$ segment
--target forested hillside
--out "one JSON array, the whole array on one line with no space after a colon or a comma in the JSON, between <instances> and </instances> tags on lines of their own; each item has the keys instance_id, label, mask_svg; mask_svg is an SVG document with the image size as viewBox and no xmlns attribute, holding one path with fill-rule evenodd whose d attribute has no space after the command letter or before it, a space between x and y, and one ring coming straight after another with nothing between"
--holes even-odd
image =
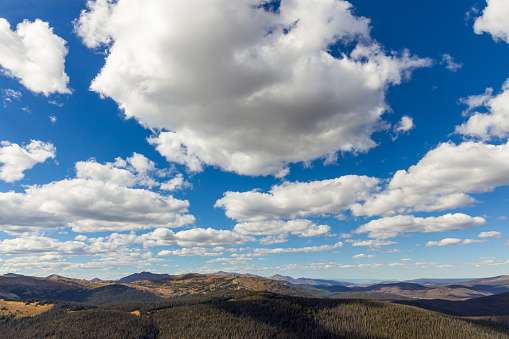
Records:
<instances>
[{"instance_id":1,"label":"forested hillside","mask_svg":"<svg viewBox=\"0 0 509 339\"><path fill-rule=\"evenodd\" d=\"M181 300L146 302L135 302L97 307L67 303L57 303L50 311L31 318L7 319L0 326L0 338L37 338L44 337L67 338L251 338L459 338L509 338L507 326L485 319L466 319L449 316L409 306L377 301L359 300L337 300L293 297L264 292L240 291L231 291Z\"/></svg>"}]
</instances>

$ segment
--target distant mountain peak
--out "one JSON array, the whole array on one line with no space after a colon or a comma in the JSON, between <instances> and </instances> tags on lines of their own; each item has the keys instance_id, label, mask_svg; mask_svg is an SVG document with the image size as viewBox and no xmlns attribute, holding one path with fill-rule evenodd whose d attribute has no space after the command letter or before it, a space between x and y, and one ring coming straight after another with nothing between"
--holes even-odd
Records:
<instances>
[{"instance_id":1,"label":"distant mountain peak","mask_svg":"<svg viewBox=\"0 0 509 339\"><path fill-rule=\"evenodd\" d=\"M6 273L8 274L4 274L4 276L8 276L13 277L22 276L24 275L13 273Z\"/></svg>"},{"instance_id":2,"label":"distant mountain peak","mask_svg":"<svg viewBox=\"0 0 509 339\"><path fill-rule=\"evenodd\" d=\"M57 279L62 278L66 279L66 277L60 275L54 274L47 276L48 279Z\"/></svg>"},{"instance_id":3,"label":"distant mountain peak","mask_svg":"<svg viewBox=\"0 0 509 339\"><path fill-rule=\"evenodd\" d=\"M285 281L289 280L293 280L295 279L289 276L285 276L278 274L276 274L270 277L269 278L269 279L276 280L285 280Z\"/></svg>"},{"instance_id":4,"label":"distant mountain peak","mask_svg":"<svg viewBox=\"0 0 509 339\"><path fill-rule=\"evenodd\" d=\"M143 271L145 272L131 274L131 275L124 277L118 280L117 281L121 283L131 283L140 280L150 280L168 276L168 274L159 274Z\"/></svg>"}]
</instances>

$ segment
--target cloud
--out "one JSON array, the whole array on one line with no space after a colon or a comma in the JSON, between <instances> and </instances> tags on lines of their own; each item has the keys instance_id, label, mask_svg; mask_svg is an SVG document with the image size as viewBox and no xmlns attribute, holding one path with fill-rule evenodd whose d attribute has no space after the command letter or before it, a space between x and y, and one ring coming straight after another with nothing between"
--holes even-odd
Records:
<instances>
[{"instance_id":1,"label":"cloud","mask_svg":"<svg viewBox=\"0 0 509 339\"><path fill-rule=\"evenodd\" d=\"M509 4L504 0L487 0L487 7L483 11L481 16L477 18L474 24L474 30L476 34L488 33L492 35L493 39L497 41L502 39L509 44L509 23L507 19L509 15Z\"/></svg>"},{"instance_id":2,"label":"cloud","mask_svg":"<svg viewBox=\"0 0 509 339\"><path fill-rule=\"evenodd\" d=\"M496 266L505 265L509 264L509 260L505 261L498 261L491 259L487 260L485 260L477 262L471 263L466 263L466 265L470 265L474 266L479 267Z\"/></svg>"},{"instance_id":3,"label":"cloud","mask_svg":"<svg viewBox=\"0 0 509 339\"><path fill-rule=\"evenodd\" d=\"M363 240L365 241L359 240L354 241L352 240L348 242L351 242L353 247L358 247L362 246L371 247L378 247L396 244L398 244L398 242L383 240L375 239L377 240Z\"/></svg>"},{"instance_id":4,"label":"cloud","mask_svg":"<svg viewBox=\"0 0 509 339\"><path fill-rule=\"evenodd\" d=\"M56 149L53 144L35 140L31 140L30 144L23 146L5 141L0 142L0 162L2 165L0 168L0 179L6 182L13 182L23 179L25 171L33 168L36 164L45 162L49 158L55 158L56 153Z\"/></svg>"},{"instance_id":5,"label":"cloud","mask_svg":"<svg viewBox=\"0 0 509 339\"><path fill-rule=\"evenodd\" d=\"M502 86L502 92L495 96L492 95L494 89L488 88L483 95L471 96L461 101L469 106L466 112L468 114L475 108L484 106L488 111L488 113L473 112L465 123L456 127L456 133L469 137L479 138L483 140L501 139L509 137L509 79L507 79Z\"/></svg>"},{"instance_id":6,"label":"cloud","mask_svg":"<svg viewBox=\"0 0 509 339\"><path fill-rule=\"evenodd\" d=\"M469 244L476 243L481 243L489 241L487 240L480 240L466 239L464 240L456 238L446 238L439 241L431 241L427 242L425 246L427 247L440 246L453 246Z\"/></svg>"},{"instance_id":7,"label":"cloud","mask_svg":"<svg viewBox=\"0 0 509 339\"><path fill-rule=\"evenodd\" d=\"M450 71L455 72L462 68L463 64L455 62L453 57L452 57L448 54L443 54L441 64L444 64L445 62L446 66L444 67Z\"/></svg>"},{"instance_id":8,"label":"cloud","mask_svg":"<svg viewBox=\"0 0 509 339\"><path fill-rule=\"evenodd\" d=\"M115 100L128 118L133 117L146 127L163 131L154 135L149 141L170 161L186 165L191 172L200 172L206 164L241 174L285 176L288 172L288 165L333 156L337 152L364 152L377 145L370 137L382 125L381 117L388 108L385 99L386 89L409 78L412 69L431 66L432 61L412 56L407 50L400 53L386 53L380 45L370 37L369 19L352 15L352 6L346 1L329 0L321 1L284 0L276 12L265 9L263 0L245 1L205 0L179 1L156 0L148 4L132 0L106 1L89 1L75 24L75 30L89 48L107 47L107 58L104 66L90 86L93 91ZM207 14L197 16L196 8Z\"/></svg>"},{"instance_id":9,"label":"cloud","mask_svg":"<svg viewBox=\"0 0 509 339\"><path fill-rule=\"evenodd\" d=\"M272 249L262 248L258 248L253 251L254 255L278 254L283 253L301 253L320 252L329 251L334 249L343 247L343 242L339 242L333 245L325 245L308 247L298 248L276 248Z\"/></svg>"},{"instance_id":10,"label":"cloud","mask_svg":"<svg viewBox=\"0 0 509 339\"><path fill-rule=\"evenodd\" d=\"M383 250L379 248L371 248L367 250L370 251L372 251L386 253L402 253L402 251L398 249L389 249Z\"/></svg>"},{"instance_id":11,"label":"cloud","mask_svg":"<svg viewBox=\"0 0 509 339\"><path fill-rule=\"evenodd\" d=\"M360 254L355 255L351 258L356 259L367 259L376 258L379 256L373 255L366 255L362 253Z\"/></svg>"},{"instance_id":12,"label":"cloud","mask_svg":"<svg viewBox=\"0 0 509 339\"><path fill-rule=\"evenodd\" d=\"M161 228L141 237L143 240L148 239L142 243L146 246L167 246L177 244L183 247L206 247L229 246L234 246L244 244L245 242L253 240L254 238L228 230L218 230L210 228L205 229L201 228L196 228L175 233L169 229Z\"/></svg>"},{"instance_id":13,"label":"cloud","mask_svg":"<svg viewBox=\"0 0 509 339\"><path fill-rule=\"evenodd\" d=\"M477 236L481 238L496 237L500 238L501 237L501 233L497 231L491 231L487 232L482 232Z\"/></svg>"},{"instance_id":14,"label":"cloud","mask_svg":"<svg viewBox=\"0 0 509 339\"><path fill-rule=\"evenodd\" d=\"M82 242L76 241L71 241L61 242L52 238L40 236L29 236L25 237L21 237L13 239L6 239L0 242L0 253L3 254L17 255L22 254L50 254L73 255L85 255L90 254L90 246Z\"/></svg>"},{"instance_id":15,"label":"cloud","mask_svg":"<svg viewBox=\"0 0 509 339\"><path fill-rule=\"evenodd\" d=\"M185 248L174 250L164 250L159 252L157 256L186 256L184 257L193 256L200 256L204 257L215 256L219 256L223 254L223 252L219 251L220 252L207 250L206 248L196 247L192 247L194 248Z\"/></svg>"},{"instance_id":16,"label":"cloud","mask_svg":"<svg viewBox=\"0 0 509 339\"><path fill-rule=\"evenodd\" d=\"M50 239L46 241L41 239L40 243L48 245L48 250L55 253L44 254L44 252L25 252L28 254L18 253L13 253L20 256L10 258L2 261L2 267L0 272L18 272L26 274L28 268L29 275L42 276L52 274L57 274L68 275L63 272L69 272L83 276L80 271L87 270L100 270L105 271L106 279L111 279L111 273L114 271L124 267L128 267L142 269L161 259L152 258L152 254L148 252L143 253L135 250L129 251L120 251L102 254L107 254L107 256L101 256L101 254L90 253L85 252L85 254L95 255L96 257L87 262L70 262L66 260L65 256L70 255L76 255L71 252L62 251L63 248L71 246L69 242L60 242ZM97 277L97 271L93 275ZM57 248L52 247L55 243Z\"/></svg>"},{"instance_id":17,"label":"cloud","mask_svg":"<svg viewBox=\"0 0 509 339\"><path fill-rule=\"evenodd\" d=\"M279 235L275 235L267 236L259 240L260 243L264 245L269 245L279 243L284 243L288 241L288 234L281 234Z\"/></svg>"},{"instance_id":18,"label":"cloud","mask_svg":"<svg viewBox=\"0 0 509 339\"><path fill-rule=\"evenodd\" d=\"M460 103L467 105L468 107L463 113L464 116L470 115L474 109L479 107L486 106L488 103L493 97L493 88L487 88L484 94L478 95L474 95L459 99Z\"/></svg>"},{"instance_id":19,"label":"cloud","mask_svg":"<svg viewBox=\"0 0 509 339\"><path fill-rule=\"evenodd\" d=\"M311 237L325 235L330 231L330 227L326 225L317 225L308 220L298 219L294 220L286 221L279 220L255 222L248 222L235 225L234 230L239 233L250 235L280 235L289 234L298 235L304 237Z\"/></svg>"},{"instance_id":20,"label":"cloud","mask_svg":"<svg viewBox=\"0 0 509 339\"><path fill-rule=\"evenodd\" d=\"M208 260L207 263L221 263L224 265L228 264L229 265L247 264L247 262L253 260L253 258L241 257L237 258L220 258Z\"/></svg>"},{"instance_id":21,"label":"cloud","mask_svg":"<svg viewBox=\"0 0 509 339\"><path fill-rule=\"evenodd\" d=\"M477 194L492 191L495 187L509 184L509 144L494 145L472 142L465 142L458 145L449 142L442 144L430 151L415 165L406 170L398 170L385 189L378 193L373 195L363 203L354 204L351 208L353 215L362 216L384 215L388 216L416 211L430 212L469 206L476 201L466 193Z\"/></svg>"},{"instance_id":22,"label":"cloud","mask_svg":"<svg viewBox=\"0 0 509 339\"><path fill-rule=\"evenodd\" d=\"M36 185L27 187L24 193L8 192L0 194L0 226L5 232L13 233L34 232L40 229L59 228L70 227L76 232L120 231L148 229L162 227L178 227L194 222L194 217L186 213L189 205L188 201L178 200L171 196L165 196L145 189L132 187L140 182L138 177L128 171L114 167L109 163L102 165L91 161L76 163L77 173L76 178L57 181L40 186Z\"/></svg>"},{"instance_id":23,"label":"cloud","mask_svg":"<svg viewBox=\"0 0 509 339\"><path fill-rule=\"evenodd\" d=\"M4 91L3 89L4 95L4 99L7 101L12 101L12 99L17 100L17 101L21 100L22 94L20 91L18 91L11 89L5 89Z\"/></svg>"},{"instance_id":24,"label":"cloud","mask_svg":"<svg viewBox=\"0 0 509 339\"><path fill-rule=\"evenodd\" d=\"M231 219L250 222L283 219L291 219L327 215L341 216L342 211L350 210L353 216L393 216L418 211L431 212L469 206L476 200L468 194L478 194L492 191L495 187L509 185L509 144L493 145L480 142L465 142L458 145L450 142L441 144L429 152L415 165L406 170L397 171L387 185L382 186L383 180L375 178L351 175L332 179L305 183L299 182L288 182L273 186L269 192L265 193L255 190L247 192L226 192L223 197L216 202L215 207L225 208L225 214Z\"/></svg>"},{"instance_id":25,"label":"cloud","mask_svg":"<svg viewBox=\"0 0 509 339\"><path fill-rule=\"evenodd\" d=\"M410 215L400 215L392 217L388 217L375 220L363 225L356 230L355 233L369 233L368 237L372 238L383 239L395 237L403 233L412 232L422 232L426 233L433 232L443 232L468 228L486 224L486 219L479 217L472 217L459 213L454 214L447 214L442 216L436 217L421 218Z\"/></svg>"},{"instance_id":26,"label":"cloud","mask_svg":"<svg viewBox=\"0 0 509 339\"><path fill-rule=\"evenodd\" d=\"M215 207L222 207L229 218L241 221L259 221L275 219L292 219L298 217L314 216L326 214L338 214L347 209L354 203L368 198L379 182L378 179L362 176L349 175L334 179L320 181L285 183L273 186L267 194L256 191L244 192L224 192L224 197L216 202Z\"/></svg>"},{"instance_id":27,"label":"cloud","mask_svg":"<svg viewBox=\"0 0 509 339\"><path fill-rule=\"evenodd\" d=\"M407 116L403 116L396 126L394 126L394 132L400 134L398 133L403 133L407 132L415 127L414 123L412 118Z\"/></svg>"},{"instance_id":28,"label":"cloud","mask_svg":"<svg viewBox=\"0 0 509 339\"><path fill-rule=\"evenodd\" d=\"M68 94L72 92L67 88L69 78L64 70L65 57L68 51L65 45L66 41L54 34L52 29L48 23L37 19L33 22L25 20L17 25L17 29L15 32L11 31L9 22L0 17L0 65L4 75L15 77L28 89L36 93L41 93L47 96L52 93L63 93Z\"/></svg>"},{"instance_id":29,"label":"cloud","mask_svg":"<svg viewBox=\"0 0 509 339\"><path fill-rule=\"evenodd\" d=\"M414 265L415 267L420 268L450 268L455 266L456 265L438 263L434 262L416 262Z\"/></svg>"},{"instance_id":30,"label":"cloud","mask_svg":"<svg viewBox=\"0 0 509 339\"><path fill-rule=\"evenodd\" d=\"M160 189L163 190L171 191L175 191L187 188L192 187L192 185L184 179L182 174L178 173L174 178L160 185Z\"/></svg>"},{"instance_id":31,"label":"cloud","mask_svg":"<svg viewBox=\"0 0 509 339\"><path fill-rule=\"evenodd\" d=\"M123 186L133 186L137 185L150 187L161 185L152 177L155 175L166 175L155 168L155 163L139 153L133 153L133 156L126 159L116 158L114 163L109 162L102 164L97 163L93 158L85 162L80 162L76 163L77 178L90 179L100 181L107 183L114 183Z\"/></svg>"}]
</instances>

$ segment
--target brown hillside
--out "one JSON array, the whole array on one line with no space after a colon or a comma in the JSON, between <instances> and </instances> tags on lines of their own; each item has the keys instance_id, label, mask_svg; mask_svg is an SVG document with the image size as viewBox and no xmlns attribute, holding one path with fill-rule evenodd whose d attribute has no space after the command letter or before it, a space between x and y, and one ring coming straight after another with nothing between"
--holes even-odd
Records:
<instances>
[{"instance_id":1,"label":"brown hillside","mask_svg":"<svg viewBox=\"0 0 509 339\"><path fill-rule=\"evenodd\" d=\"M309 294L299 290L294 287L275 281L261 277L251 276L225 276L210 274L204 274L191 273L183 275L171 276L150 280L140 280L128 285L132 287L137 287L153 293L161 297L168 298L207 294L215 292L223 292L233 290L242 290L265 291L286 295L299 296L312 296Z\"/></svg>"}]
</instances>

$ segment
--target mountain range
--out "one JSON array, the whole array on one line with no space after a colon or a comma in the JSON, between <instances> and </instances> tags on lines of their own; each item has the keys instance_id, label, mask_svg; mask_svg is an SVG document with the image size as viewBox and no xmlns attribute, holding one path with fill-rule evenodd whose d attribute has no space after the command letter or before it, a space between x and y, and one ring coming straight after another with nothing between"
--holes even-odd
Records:
<instances>
[{"instance_id":1,"label":"mountain range","mask_svg":"<svg viewBox=\"0 0 509 339\"><path fill-rule=\"evenodd\" d=\"M214 274L201 274L193 273L174 275L140 272L115 280L83 280L54 275L44 278L9 274L0 276L0 337L10 337L15 332L19 338L31 338L45 332L48 336L81 337L72 328L85 328L97 338L116 333L117 337L135 338L128 333L148 331L147 338L206 336L216 331L230 337L242 334L274 337L275 333L287 333L289 338L303 338L307 335L321 337L393 337L423 338L455 335L459 338L507 338L509 333L509 275L463 281L422 279L423 285L412 282L387 282L368 285L342 281L302 278L276 275L269 278L231 272L218 272ZM374 331L373 323L380 327ZM385 323L393 325L384 328Z\"/></svg>"},{"instance_id":2,"label":"mountain range","mask_svg":"<svg viewBox=\"0 0 509 339\"><path fill-rule=\"evenodd\" d=\"M90 280L73 279L57 275L51 275L45 278L8 274L0 276L0 298L16 300L35 298L89 303L99 305L108 304L123 301L135 301L162 300L170 298L186 298L197 295L234 290L266 291L285 295L339 299L349 298L372 299L395 301L414 300L433 306L444 308L457 308L453 302L477 299L509 292L509 276L501 276L470 280L446 279L421 279L410 282L385 282L368 285L334 280L300 278L296 279L288 276L276 275L266 278L255 275L221 271L213 274L204 274L190 273L176 276L146 272L135 273L114 281L96 279ZM415 283L422 280L422 284ZM442 300L432 302L428 300Z\"/></svg>"}]
</instances>

